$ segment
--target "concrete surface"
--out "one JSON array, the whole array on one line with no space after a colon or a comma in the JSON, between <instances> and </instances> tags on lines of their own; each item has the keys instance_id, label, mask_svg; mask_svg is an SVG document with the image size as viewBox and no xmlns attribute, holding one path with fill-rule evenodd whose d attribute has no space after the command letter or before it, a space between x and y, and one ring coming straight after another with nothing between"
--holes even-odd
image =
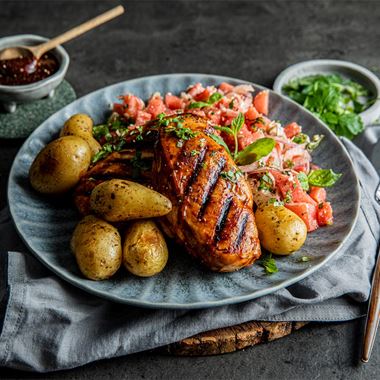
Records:
<instances>
[{"instance_id":1,"label":"concrete surface","mask_svg":"<svg viewBox=\"0 0 380 380\"><path fill-rule=\"evenodd\" d=\"M361 64L379 73L380 1L281 1L265 0L245 2L194 1L134 1L0 1L0 36L25 33L32 33L51 37L119 3L125 3L126 12L124 16L65 45L71 57L71 63L67 76L80 96L109 84L135 77L160 73L191 72L213 73L232 76L271 86L276 75L288 65L303 60L317 58L345 59ZM150 352L94 363L74 370L51 374L45 377L60 379L184 379L372 379L380 378L380 339L377 340L371 361L365 365L358 364L363 320L336 324L312 324L284 339L235 353L213 357L177 358ZM0 208L6 204L6 181L12 160L23 141L0 140ZM0 367L0 378L42 378L42 374L27 374Z\"/></svg>"}]
</instances>

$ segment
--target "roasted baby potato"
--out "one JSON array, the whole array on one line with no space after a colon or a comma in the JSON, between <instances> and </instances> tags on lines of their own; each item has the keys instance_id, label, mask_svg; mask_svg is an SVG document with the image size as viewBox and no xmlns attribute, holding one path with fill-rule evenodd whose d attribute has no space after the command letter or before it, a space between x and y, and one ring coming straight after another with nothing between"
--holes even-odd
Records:
<instances>
[{"instance_id":1,"label":"roasted baby potato","mask_svg":"<svg viewBox=\"0 0 380 380\"><path fill-rule=\"evenodd\" d=\"M123 246L123 263L127 270L136 276L147 277L152 276L162 271L166 264L168 259L168 249L164 238L161 232L152 220L143 220L139 221L135 221L130 225L125 234L125 240Z\"/></svg>"},{"instance_id":2,"label":"roasted baby potato","mask_svg":"<svg viewBox=\"0 0 380 380\"><path fill-rule=\"evenodd\" d=\"M29 172L29 177L32 187L39 192L46 194L60 194L69 190L75 186L81 177L87 170L90 164L91 156L91 152L88 144L81 138L77 136L65 136L53 141L40 151L31 166Z\"/></svg>"},{"instance_id":3,"label":"roasted baby potato","mask_svg":"<svg viewBox=\"0 0 380 380\"><path fill-rule=\"evenodd\" d=\"M258 229L260 242L263 247L274 254L283 255L288 255L301 248L306 239L307 233L307 229L305 223L294 213L283 206L266 205L266 206L257 209L255 214L256 224Z\"/></svg>"},{"instance_id":4,"label":"roasted baby potato","mask_svg":"<svg viewBox=\"0 0 380 380\"><path fill-rule=\"evenodd\" d=\"M170 200L157 192L139 184L125 180L114 179L104 182L96 186L92 191L90 199L91 209L97 214L106 220L112 222L119 222L136 219L156 217L165 215L171 211L172 206Z\"/></svg>"},{"instance_id":5,"label":"roasted baby potato","mask_svg":"<svg viewBox=\"0 0 380 380\"><path fill-rule=\"evenodd\" d=\"M93 122L91 118L86 114L75 114L68 119L65 123L60 133L60 136L69 135L79 135L85 133L92 136Z\"/></svg>"},{"instance_id":6,"label":"roasted baby potato","mask_svg":"<svg viewBox=\"0 0 380 380\"><path fill-rule=\"evenodd\" d=\"M89 144L92 154L95 155L101 148L101 146L97 140L93 136L92 130L93 126L93 121L88 115L84 114L77 114L70 117L65 123L60 133L60 137L71 135L78 136L82 138Z\"/></svg>"},{"instance_id":7,"label":"roasted baby potato","mask_svg":"<svg viewBox=\"0 0 380 380\"><path fill-rule=\"evenodd\" d=\"M121 238L117 229L108 223L94 216L90 215L82 219L76 227L71 240L71 247L81 272L86 277L93 280L102 280L110 278L121 266L122 258L122 251Z\"/></svg>"}]
</instances>

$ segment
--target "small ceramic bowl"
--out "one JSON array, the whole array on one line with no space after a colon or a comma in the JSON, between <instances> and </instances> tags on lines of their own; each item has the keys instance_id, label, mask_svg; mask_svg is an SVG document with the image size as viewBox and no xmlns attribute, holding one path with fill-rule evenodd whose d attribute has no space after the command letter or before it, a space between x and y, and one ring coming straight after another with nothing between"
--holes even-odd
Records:
<instances>
[{"instance_id":1,"label":"small ceramic bowl","mask_svg":"<svg viewBox=\"0 0 380 380\"><path fill-rule=\"evenodd\" d=\"M53 97L55 88L63 81L69 65L69 56L63 47L59 46L51 51L55 56L59 63L59 68L57 72L50 76L44 79L31 84L10 86L0 85L0 102L5 110L8 112L14 112L18 104L32 101L46 97ZM29 46L36 45L47 41L47 38L36 35L26 34L24 35L18 35L2 38L0 40L0 50L1 50L7 47L24 45Z\"/></svg>"},{"instance_id":2,"label":"small ceramic bowl","mask_svg":"<svg viewBox=\"0 0 380 380\"><path fill-rule=\"evenodd\" d=\"M363 112L360 115L365 125L372 124L380 115L380 81L378 77L370 71L364 67L350 62L337 60L309 60L290 66L278 75L274 83L273 90L283 95L287 95L281 90L289 81L306 76L318 74L338 74L345 78L353 80L361 84L370 91L376 100L373 105Z\"/></svg>"}]
</instances>

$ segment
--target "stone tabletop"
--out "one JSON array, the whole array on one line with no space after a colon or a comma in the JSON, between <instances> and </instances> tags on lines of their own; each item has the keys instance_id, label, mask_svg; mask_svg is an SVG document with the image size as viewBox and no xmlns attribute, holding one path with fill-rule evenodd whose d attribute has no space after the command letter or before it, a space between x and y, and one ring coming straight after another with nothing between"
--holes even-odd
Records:
<instances>
[{"instance_id":1,"label":"stone tabletop","mask_svg":"<svg viewBox=\"0 0 380 380\"><path fill-rule=\"evenodd\" d=\"M66 79L71 83L79 97L104 86L128 79L153 74L187 72L210 73L240 78L270 87L277 74L290 64L309 59L324 58L349 60L367 67L376 73L380 74L379 29L380 1L303 0L204 1L110 1L0 1L0 36L29 33L52 37L120 3L126 7L125 15L65 45L72 59ZM47 378L66 379L107 379L111 378L146 379L338 379L374 379L380 377L380 337L376 342L371 361L365 365L359 364L358 359L364 320L358 320L345 323L313 323L284 339L230 354L211 357L173 357L150 351L116 359L98 362L73 370L49 374ZM0 209L6 205L6 181L12 161L23 140L0 139ZM0 368L0 378L42 378L41 374L31 374Z\"/></svg>"}]
</instances>

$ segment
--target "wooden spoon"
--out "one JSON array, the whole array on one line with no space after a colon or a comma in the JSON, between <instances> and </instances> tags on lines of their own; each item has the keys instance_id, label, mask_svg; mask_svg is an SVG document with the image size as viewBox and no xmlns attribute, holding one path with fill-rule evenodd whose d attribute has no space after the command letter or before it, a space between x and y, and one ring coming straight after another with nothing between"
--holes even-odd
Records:
<instances>
[{"instance_id":1,"label":"wooden spoon","mask_svg":"<svg viewBox=\"0 0 380 380\"><path fill-rule=\"evenodd\" d=\"M38 60L43 54L52 49L98 26L124 13L124 9L123 6L118 6L110 10L60 35L37 46L25 46L9 47L0 51L0 60L7 60L22 57L34 57L34 61Z\"/></svg>"}]
</instances>

